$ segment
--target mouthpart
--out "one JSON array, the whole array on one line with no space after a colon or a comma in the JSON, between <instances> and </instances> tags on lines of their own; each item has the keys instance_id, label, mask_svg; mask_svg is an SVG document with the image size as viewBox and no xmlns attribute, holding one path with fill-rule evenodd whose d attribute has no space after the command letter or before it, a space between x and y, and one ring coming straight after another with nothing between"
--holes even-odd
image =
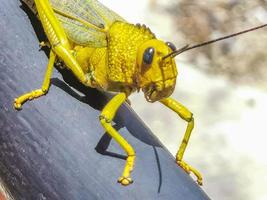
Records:
<instances>
[{"instance_id":1,"label":"mouthpart","mask_svg":"<svg viewBox=\"0 0 267 200\"><path fill-rule=\"evenodd\" d=\"M171 79L164 81L160 81L153 83L150 84L142 89L142 90L147 101L152 103L168 97L172 94L175 88L176 82L176 78L172 79Z\"/></svg>"}]
</instances>

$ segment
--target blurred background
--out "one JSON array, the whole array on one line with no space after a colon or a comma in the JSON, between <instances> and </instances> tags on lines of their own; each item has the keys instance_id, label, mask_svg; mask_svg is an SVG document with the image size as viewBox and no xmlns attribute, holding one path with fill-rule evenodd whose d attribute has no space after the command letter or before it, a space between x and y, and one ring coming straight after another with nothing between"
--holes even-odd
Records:
<instances>
[{"instance_id":1,"label":"blurred background","mask_svg":"<svg viewBox=\"0 0 267 200\"><path fill-rule=\"evenodd\" d=\"M190 51L176 57L179 73L177 84L173 97L180 101L194 113L196 125L184 158L193 166L202 172L204 179L204 184L203 188L212 199L225 200L267 200L267 194L267 147L266 143L267 83L267 28L260 30ZM267 22L267 0L246 1L236 0L208 0L204 1L190 0L137 0L133 1L113 0L102 0L103 3L117 12L131 23L143 23L150 27L157 37L166 41L171 41L179 48L187 44L195 44L256 26ZM186 127L186 123L170 111L158 103L151 104L146 102L142 93L133 95L130 99L135 110L172 154L175 155Z\"/></svg>"}]
</instances>

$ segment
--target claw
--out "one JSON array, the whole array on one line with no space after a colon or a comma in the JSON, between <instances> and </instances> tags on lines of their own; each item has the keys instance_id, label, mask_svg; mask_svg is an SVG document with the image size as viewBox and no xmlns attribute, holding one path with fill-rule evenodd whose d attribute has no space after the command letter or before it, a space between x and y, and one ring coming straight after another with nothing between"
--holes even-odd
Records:
<instances>
[{"instance_id":1,"label":"claw","mask_svg":"<svg viewBox=\"0 0 267 200\"><path fill-rule=\"evenodd\" d=\"M126 186L133 183L133 180L129 177L120 177L118 181L118 183L120 183L124 186Z\"/></svg>"},{"instance_id":2,"label":"claw","mask_svg":"<svg viewBox=\"0 0 267 200\"><path fill-rule=\"evenodd\" d=\"M195 175L197 179L197 183L200 185L203 185L203 181L202 176L198 171L186 163L187 162L176 160L178 161L176 161L179 166L184 169L184 171L188 174L192 173L191 172Z\"/></svg>"},{"instance_id":3,"label":"claw","mask_svg":"<svg viewBox=\"0 0 267 200\"><path fill-rule=\"evenodd\" d=\"M16 110L21 110L22 108L22 104L17 102L19 101L16 99L14 99L14 104L13 105Z\"/></svg>"},{"instance_id":4,"label":"claw","mask_svg":"<svg viewBox=\"0 0 267 200\"><path fill-rule=\"evenodd\" d=\"M39 44L40 49L41 48L45 47L49 47L50 48L51 47L49 43L50 42L41 41Z\"/></svg>"},{"instance_id":5,"label":"claw","mask_svg":"<svg viewBox=\"0 0 267 200\"><path fill-rule=\"evenodd\" d=\"M198 185L202 186L203 184L202 178L201 180L198 179L197 181Z\"/></svg>"}]
</instances>

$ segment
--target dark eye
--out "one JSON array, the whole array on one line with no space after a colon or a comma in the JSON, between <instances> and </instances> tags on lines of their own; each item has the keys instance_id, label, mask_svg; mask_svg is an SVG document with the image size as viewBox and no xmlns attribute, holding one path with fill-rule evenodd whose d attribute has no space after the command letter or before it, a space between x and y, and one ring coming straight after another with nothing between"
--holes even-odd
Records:
<instances>
[{"instance_id":1,"label":"dark eye","mask_svg":"<svg viewBox=\"0 0 267 200\"><path fill-rule=\"evenodd\" d=\"M166 45L171 49L173 50L171 51L176 51L176 47L173 43L169 42L166 42Z\"/></svg>"},{"instance_id":2,"label":"dark eye","mask_svg":"<svg viewBox=\"0 0 267 200\"><path fill-rule=\"evenodd\" d=\"M143 62L148 65L152 64L153 59L155 50L153 49L155 48L149 47L151 48L147 48L144 53L143 56Z\"/></svg>"}]
</instances>

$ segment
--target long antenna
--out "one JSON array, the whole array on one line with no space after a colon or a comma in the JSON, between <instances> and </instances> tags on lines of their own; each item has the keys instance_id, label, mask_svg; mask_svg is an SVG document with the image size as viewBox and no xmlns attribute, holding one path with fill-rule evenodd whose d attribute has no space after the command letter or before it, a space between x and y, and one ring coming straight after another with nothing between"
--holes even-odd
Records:
<instances>
[{"instance_id":1,"label":"long antenna","mask_svg":"<svg viewBox=\"0 0 267 200\"><path fill-rule=\"evenodd\" d=\"M212 43L214 43L223 40L243 34L249 32L266 27L267 25L267 24L265 24L249 29L239 32L222 37L212 40L208 41L198 44L192 46L188 45L185 46L180 49L177 50L167 55L162 58L163 60L169 57L174 57L186 51L196 48L208 45Z\"/></svg>"}]
</instances>

